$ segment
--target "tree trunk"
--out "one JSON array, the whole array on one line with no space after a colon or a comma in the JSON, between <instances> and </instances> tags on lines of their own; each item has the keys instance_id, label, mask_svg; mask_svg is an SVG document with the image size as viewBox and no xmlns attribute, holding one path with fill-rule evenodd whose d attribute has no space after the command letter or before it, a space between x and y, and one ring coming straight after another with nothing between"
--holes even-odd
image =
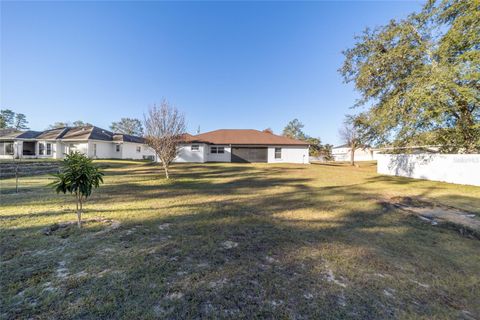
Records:
<instances>
[{"instance_id":1,"label":"tree trunk","mask_svg":"<svg viewBox=\"0 0 480 320\"><path fill-rule=\"evenodd\" d=\"M162 162L163 164L163 166L165 173L166 179L170 179L169 178L168 166L164 164L164 162Z\"/></svg>"},{"instance_id":2,"label":"tree trunk","mask_svg":"<svg viewBox=\"0 0 480 320\"><path fill-rule=\"evenodd\" d=\"M18 162L15 167L15 175L16 183L15 192L18 193L18 181L19 177L18 172Z\"/></svg>"},{"instance_id":3,"label":"tree trunk","mask_svg":"<svg viewBox=\"0 0 480 320\"><path fill-rule=\"evenodd\" d=\"M81 212L79 209L77 212L77 220L78 228L80 229L82 228L81 219Z\"/></svg>"},{"instance_id":4,"label":"tree trunk","mask_svg":"<svg viewBox=\"0 0 480 320\"><path fill-rule=\"evenodd\" d=\"M351 157L350 162L351 166L354 166L355 165L354 161L355 147L351 147Z\"/></svg>"},{"instance_id":5,"label":"tree trunk","mask_svg":"<svg viewBox=\"0 0 480 320\"><path fill-rule=\"evenodd\" d=\"M81 222L82 208L82 204L80 196L77 195L77 202L76 206L77 212L77 220L78 228L81 229L82 227Z\"/></svg>"}]
</instances>

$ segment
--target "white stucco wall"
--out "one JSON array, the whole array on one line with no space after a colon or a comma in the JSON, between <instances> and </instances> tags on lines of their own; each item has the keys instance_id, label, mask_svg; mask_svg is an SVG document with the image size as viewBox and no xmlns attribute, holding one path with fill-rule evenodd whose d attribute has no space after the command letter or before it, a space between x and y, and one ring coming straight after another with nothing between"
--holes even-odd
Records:
<instances>
[{"instance_id":1,"label":"white stucco wall","mask_svg":"<svg viewBox=\"0 0 480 320\"><path fill-rule=\"evenodd\" d=\"M206 148L206 161L209 162L231 162L231 147L228 145L207 145ZM216 147L224 147L224 153L222 154L215 154L210 152L211 146Z\"/></svg>"},{"instance_id":2,"label":"white stucco wall","mask_svg":"<svg viewBox=\"0 0 480 320\"><path fill-rule=\"evenodd\" d=\"M12 160L10 159L21 157L22 153L22 141L13 141L13 155L6 154L0 155L0 159L5 159ZM12 142L10 141L0 141L3 143Z\"/></svg>"},{"instance_id":3,"label":"white stucco wall","mask_svg":"<svg viewBox=\"0 0 480 320\"><path fill-rule=\"evenodd\" d=\"M187 162L202 163L206 161L206 154L208 146L205 144L184 144L180 146L179 147L179 152L177 158L173 161L176 162ZM196 145L200 146L198 151L194 150L191 149L192 145Z\"/></svg>"},{"instance_id":4,"label":"white stucco wall","mask_svg":"<svg viewBox=\"0 0 480 320\"><path fill-rule=\"evenodd\" d=\"M130 159L139 160L144 159L144 156L155 156L155 152L149 147L147 145L143 144L129 142L125 142L120 145L121 151L121 158L124 159ZM140 148L140 152L136 151L139 146ZM115 143L113 149L115 153Z\"/></svg>"},{"instance_id":5,"label":"white stucco wall","mask_svg":"<svg viewBox=\"0 0 480 320\"><path fill-rule=\"evenodd\" d=\"M91 158L97 159L108 158L114 158L113 155L114 149L114 145L113 143L108 141L94 140L89 140L88 143L89 146L88 151L88 156ZM95 144L96 146L96 155L95 152Z\"/></svg>"},{"instance_id":6,"label":"white stucco wall","mask_svg":"<svg viewBox=\"0 0 480 320\"><path fill-rule=\"evenodd\" d=\"M377 171L379 174L392 175L431 180L470 185L480 186L480 154L391 154L380 154L376 156L377 158Z\"/></svg>"},{"instance_id":7,"label":"white stucco wall","mask_svg":"<svg viewBox=\"0 0 480 320\"><path fill-rule=\"evenodd\" d=\"M87 144L88 144L88 155L90 158L101 159L130 159L139 160L144 159L144 156L155 156L154 152L151 148L146 145L142 144L127 142L115 142L99 140L89 140ZM116 151L116 146L119 145L120 149L119 151ZM137 151L137 147L140 147L140 152ZM95 152L95 144L96 146L96 155Z\"/></svg>"},{"instance_id":8,"label":"white stucco wall","mask_svg":"<svg viewBox=\"0 0 480 320\"><path fill-rule=\"evenodd\" d=\"M294 163L309 164L309 151L308 146L268 146L268 163ZM279 147L281 148L281 159L275 159L275 148Z\"/></svg>"},{"instance_id":9,"label":"white stucco wall","mask_svg":"<svg viewBox=\"0 0 480 320\"><path fill-rule=\"evenodd\" d=\"M14 153L16 157L21 157L23 152L23 141L15 141L14 144Z\"/></svg>"},{"instance_id":10,"label":"white stucco wall","mask_svg":"<svg viewBox=\"0 0 480 320\"><path fill-rule=\"evenodd\" d=\"M224 154L219 154L211 153L210 149L212 145L203 144L199 144L199 151L191 151L191 144L185 144L180 147L179 155L175 161L176 162L231 162L231 147L228 145L213 145L215 147L224 147ZM274 154L275 147L268 147L268 163L309 163L308 147L298 146L282 146L282 159L275 159Z\"/></svg>"},{"instance_id":11,"label":"white stucco wall","mask_svg":"<svg viewBox=\"0 0 480 320\"><path fill-rule=\"evenodd\" d=\"M54 152L53 157L57 159L62 159L64 156L65 152L65 148L63 143L59 141L56 141L55 144Z\"/></svg>"}]
</instances>

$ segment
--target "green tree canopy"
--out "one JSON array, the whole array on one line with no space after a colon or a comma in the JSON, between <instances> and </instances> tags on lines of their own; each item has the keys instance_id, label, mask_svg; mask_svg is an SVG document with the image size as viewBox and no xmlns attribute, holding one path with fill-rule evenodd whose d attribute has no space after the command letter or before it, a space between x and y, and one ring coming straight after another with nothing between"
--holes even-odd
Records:
<instances>
[{"instance_id":1,"label":"green tree canopy","mask_svg":"<svg viewBox=\"0 0 480 320\"><path fill-rule=\"evenodd\" d=\"M75 127L92 126L93 126L93 125L87 122L85 122L82 120L77 120L72 123L74 127Z\"/></svg>"},{"instance_id":2,"label":"green tree canopy","mask_svg":"<svg viewBox=\"0 0 480 320\"><path fill-rule=\"evenodd\" d=\"M13 111L9 109L3 109L1 110L0 111L0 129L9 128L15 129L18 130L23 130L28 129L27 125L28 121L27 122L25 114L20 113L16 113Z\"/></svg>"},{"instance_id":3,"label":"green tree canopy","mask_svg":"<svg viewBox=\"0 0 480 320\"><path fill-rule=\"evenodd\" d=\"M14 125L15 129L19 130L23 130L28 129L28 125L27 127L28 122L26 119L26 118L25 114L20 113L16 113L15 118Z\"/></svg>"},{"instance_id":4,"label":"green tree canopy","mask_svg":"<svg viewBox=\"0 0 480 320\"><path fill-rule=\"evenodd\" d=\"M1 129L8 128L13 128L14 121L15 117L15 112L9 109L3 109L1 110L0 111L0 124L2 125Z\"/></svg>"},{"instance_id":5,"label":"green tree canopy","mask_svg":"<svg viewBox=\"0 0 480 320\"><path fill-rule=\"evenodd\" d=\"M314 157L323 156L329 159L331 158L331 146L327 144L328 145L322 145L320 138L311 137L303 132L304 124L297 119L294 119L288 123L284 129L282 135L287 137L304 141L309 143L309 155ZM271 131L269 132L274 132L269 128L264 130L264 132Z\"/></svg>"},{"instance_id":6,"label":"green tree canopy","mask_svg":"<svg viewBox=\"0 0 480 320\"><path fill-rule=\"evenodd\" d=\"M103 181L103 174L98 167L93 164L92 160L79 152L74 152L67 155L63 161L63 169L61 173L54 175L55 179L50 185L52 186L57 193L69 193L74 195L76 200L76 207L79 229L81 226L81 216L83 212L83 203L91 194L94 188L98 188Z\"/></svg>"},{"instance_id":7,"label":"green tree canopy","mask_svg":"<svg viewBox=\"0 0 480 320\"><path fill-rule=\"evenodd\" d=\"M403 20L393 20L387 25L373 29L367 29L358 37L355 46L344 52L345 60L340 71L346 82L353 82L361 97L356 106L370 106L367 110L359 114L355 121L363 134L370 142L378 144L392 143L399 146L406 145L421 134L428 132L434 143L449 151L477 152L480 148L480 4L478 0L433 0L428 2L420 13L416 13Z\"/></svg>"},{"instance_id":8,"label":"green tree canopy","mask_svg":"<svg viewBox=\"0 0 480 320\"><path fill-rule=\"evenodd\" d=\"M290 138L302 140L305 138L305 134L302 130L304 126L303 122L302 124L298 119L293 119L293 120L289 122L283 130L283 136L289 137Z\"/></svg>"},{"instance_id":9,"label":"green tree canopy","mask_svg":"<svg viewBox=\"0 0 480 320\"><path fill-rule=\"evenodd\" d=\"M76 127L89 126L93 126L93 125L87 122L85 122L81 120L77 120L72 122L65 121L67 122L62 121L58 121L48 126L48 129L54 129L68 127Z\"/></svg>"},{"instance_id":10,"label":"green tree canopy","mask_svg":"<svg viewBox=\"0 0 480 320\"><path fill-rule=\"evenodd\" d=\"M58 121L60 122L56 122L50 125L49 125L47 129L54 129L68 127L70 126L68 122L64 122Z\"/></svg>"},{"instance_id":11,"label":"green tree canopy","mask_svg":"<svg viewBox=\"0 0 480 320\"><path fill-rule=\"evenodd\" d=\"M126 134L138 136L143 136L143 127L142 123L139 119L131 118L121 118L120 121L116 122L112 122L110 128L113 132Z\"/></svg>"}]
</instances>

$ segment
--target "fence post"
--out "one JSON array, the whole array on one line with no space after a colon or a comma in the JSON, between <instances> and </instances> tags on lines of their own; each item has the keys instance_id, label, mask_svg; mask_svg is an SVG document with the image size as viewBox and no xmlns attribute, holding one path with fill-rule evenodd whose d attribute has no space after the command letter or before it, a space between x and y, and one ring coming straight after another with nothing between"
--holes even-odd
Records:
<instances>
[{"instance_id":1,"label":"fence post","mask_svg":"<svg viewBox=\"0 0 480 320\"><path fill-rule=\"evenodd\" d=\"M16 161L15 167L15 171L16 187L16 193L18 193L18 164Z\"/></svg>"}]
</instances>

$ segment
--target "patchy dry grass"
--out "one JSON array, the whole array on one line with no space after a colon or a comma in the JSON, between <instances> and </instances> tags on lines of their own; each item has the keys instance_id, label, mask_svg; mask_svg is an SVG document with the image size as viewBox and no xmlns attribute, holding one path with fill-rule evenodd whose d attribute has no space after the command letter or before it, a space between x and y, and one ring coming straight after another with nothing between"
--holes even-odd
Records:
<instances>
[{"instance_id":1,"label":"patchy dry grass","mask_svg":"<svg viewBox=\"0 0 480 320\"><path fill-rule=\"evenodd\" d=\"M411 196L480 214L480 188L376 175L374 164L363 164L359 168L333 164L303 166L299 165L241 165L235 164L175 165L170 182L165 181L158 167L140 162L100 161L107 173L104 186L87 202L85 218L101 218L120 222L120 227L98 234L102 223L87 223L84 230L62 229L47 236L41 231L53 224L75 220L73 197L55 194L45 186L48 182L48 176L21 178L21 194L13 194L14 180L1 180L1 229L0 318L299 318L352 318L356 319L415 318L480 318L480 240L460 235L455 229L430 224L384 203L392 197Z\"/></svg>"}]
</instances>

